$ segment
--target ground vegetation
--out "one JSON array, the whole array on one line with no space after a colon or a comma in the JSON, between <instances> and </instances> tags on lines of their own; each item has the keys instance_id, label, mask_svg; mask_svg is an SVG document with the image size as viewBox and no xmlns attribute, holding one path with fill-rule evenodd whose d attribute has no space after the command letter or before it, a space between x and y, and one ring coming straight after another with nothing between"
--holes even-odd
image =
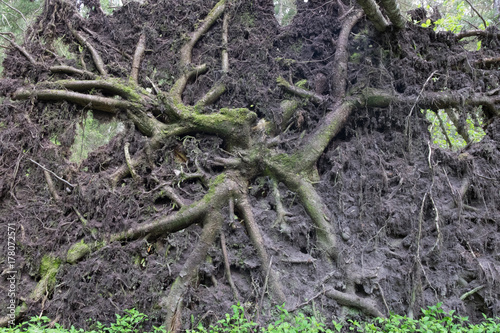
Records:
<instances>
[{"instance_id":1,"label":"ground vegetation","mask_svg":"<svg viewBox=\"0 0 500 333\"><path fill-rule=\"evenodd\" d=\"M421 26L428 14L421 10L403 14L395 1L298 1L295 16L287 27L278 25L271 0L163 1L129 2L109 14L94 0L83 1L79 6L64 0L45 0L42 14L26 33L24 44L6 37L10 47L0 85L3 98L0 111L0 222L15 229L16 320L43 313L64 325L86 326L89 317L107 324L118 309L135 308L149 316L151 323L173 332L194 328L193 322L214 323L238 301L258 322L268 320L276 304L317 317L387 317L391 311L414 318L424 306L443 302L443 307L475 321L500 314L500 284L499 101L499 36L497 28L452 33ZM485 131L484 139L455 152L434 145L422 110L452 110L460 128L470 119ZM89 110L93 119L103 123L115 121L123 126L110 141L80 160L72 159L75 143L89 121ZM481 39L481 49L472 51L464 47L466 36ZM11 269L2 272L2 288L8 290ZM0 254L4 263L11 262L6 252ZM1 300L0 307L7 308L9 300ZM8 237L3 237L2 246L8 248Z\"/></svg>"}]
</instances>

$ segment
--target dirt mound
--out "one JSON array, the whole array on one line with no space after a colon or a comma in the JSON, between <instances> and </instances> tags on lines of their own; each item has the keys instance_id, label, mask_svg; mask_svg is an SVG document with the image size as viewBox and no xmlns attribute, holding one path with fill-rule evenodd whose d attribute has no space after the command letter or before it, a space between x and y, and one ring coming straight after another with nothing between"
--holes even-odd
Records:
<instances>
[{"instance_id":1,"label":"dirt mound","mask_svg":"<svg viewBox=\"0 0 500 333\"><path fill-rule=\"evenodd\" d=\"M45 65L34 65L13 49L4 63L5 80L0 81L0 90L6 97L0 107L0 223L16 225L16 257L19 302L27 299L41 278L40 265L47 255L64 257L71 246L81 241L99 248L74 264L65 264L59 269L52 290L29 304L23 318L42 313L67 325L89 328L88 317L107 324L123 309L134 308L149 315L153 326L164 321L161 299L180 275L203 231L201 223L160 237L107 243L108 236L179 211L160 187L167 182L179 191L188 204L201 200L210 188L198 176L178 178L179 170L192 175L202 170L211 180L230 167L214 163L216 156L231 160L230 145L218 136L204 133L169 138L147 160L136 167L138 178L127 177L113 188L108 176L126 162L123 148L127 142L131 155L137 154L148 141L123 114L118 114L128 129L79 165L68 161L76 127L88 110L68 102L13 101L9 98L19 86L46 81L52 75L64 80L71 75L49 73L48 65L87 63L87 71L95 71L90 51L81 53L64 21L70 17L74 28L84 31L105 62L110 76L127 78L139 35L146 33L146 51L137 83L146 89L168 91L180 74L179 53L187 36L214 7L214 1L161 1L145 4L131 2L107 16L93 3L85 21L74 7L61 10L59 1L50 1L24 48ZM444 308L476 320L500 314L500 164L500 122L497 118L489 124L486 138L455 153L431 145L426 120L417 107L395 102L386 108L368 107L356 110L319 159L314 185L329 210L328 217L342 242L341 260L333 263L318 244L317 229L297 194L262 170L249 180L250 204L274 268L280 275L289 308L329 319L333 315L364 316L358 311L347 312L338 302L326 296L326 285L345 292L347 279L354 281L354 295L375 299L382 313L418 314L417 309L443 301ZM288 154L301 145L304 134L313 131L332 107L328 102L336 83L333 75L336 44L342 25L341 17L349 10L330 1L298 2L298 13L290 27L278 27L271 1L232 1L228 6L230 71L226 76L220 69L222 18L210 29L193 50L193 62L214 69L190 81L181 99L190 106L207 93L214 82L224 82L227 91L204 111L209 114L223 107L247 108L283 129L276 151ZM354 27L349 46L348 95L369 87L391 90L408 99L427 91L453 90L465 98L498 86L496 71L478 70L466 73L461 69L478 55L466 52L453 36L414 26L399 32L376 33L370 23L363 20ZM184 296L183 321L186 329L193 317L214 323L236 302L226 278L222 248L216 241ZM254 311L263 292L265 275L259 270L263 265L240 217L223 225L232 277L246 310ZM277 85L278 76L325 97L322 104L292 95ZM77 59L65 59L54 52L38 52L62 35ZM61 202L54 202L42 166L67 182L53 180ZM299 112L288 120L283 118L283 101L299 103ZM263 319L272 315L274 299L264 303ZM482 43L487 52L498 52L498 43ZM360 268L356 278L347 277L352 264ZM280 204L287 212L286 220L277 220ZM157 112L155 118L167 122L167 113ZM49 22L53 29L38 30ZM7 248L7 237L2 238L2 248ZM95 91L98 96L106 96L106 91ZM7 300L1 299L0 306L5 309ZM228 206L221 213L229 217Z\"/></svg>"}]
</instances>

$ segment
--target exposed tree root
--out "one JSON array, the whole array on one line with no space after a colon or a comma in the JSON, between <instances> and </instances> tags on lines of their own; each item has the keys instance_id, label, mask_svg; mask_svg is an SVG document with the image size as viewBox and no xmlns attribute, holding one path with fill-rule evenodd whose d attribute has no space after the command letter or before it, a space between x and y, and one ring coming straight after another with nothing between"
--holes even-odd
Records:
<instances>
[{"instance_id":1,"label":"exposed tree root","mask_svg":"<svg viewBox=\"0 0 500 333\"><path fill-rule=\"evenodd\" d=\"M256 250L261 261L262 269L263 274L269 273L269 284L271 292L274 297L277 304L282 304L286 302L286 298L281 288L278 276L274 270L270 266L270 259L264 245L264 241L258 226L255 221L248 198L245 194L241 194L238 198L237 206L245 221L245 225L249 236Z\"/></svg>"},{"instance_id":2,"label":"exposed tree root","mask_svg":"<svg viewBox=\"0 0 500 333\"><path fill-rule=\"evenodd\" d=\"M374 302L370 300L360 297L356 295L344 293L336 290L332 289L325 292L325 295L335 300L340 304L351 307L357 308L370 315L374 317L379 317L383 318L386 316L378 310L378 305Z\"/></svg>"},{"instance_id":3,"label":"exposed tree root","mask_svg":"<svg viewBox=\"0 0 500 333\"><path fill-rule=\"evenodd\" d=\"M160 304L166 312L165 324L168 332L178 332L180 329L180 322L183 300L183 296L187 288L197 275L199 266L204 262L208 249L212 246L220 232L222 225L223 218L219 211L220 207L217 207L208 213L204 219L204 226L200 238L188 258L175 282L171 286L169 294L161 300Z\"/></svg>"},{"instance_id":4,"label":"exposed tree root","mask_svg":"<svg viewBox=\"0 0 500 333\"><path fill-rule=\"evenodd\" d=\"M59 202L61 199L56 190L53 183L52 178L50 174L47 170L43 170L44 174L47 184L49 191L56 202Z\"/></svg>"},{"instance_id":5,"label":"exposed tree root","mask_svg":"<svg viewBox=\"0 0 500 333\"><path fill-rule=\"evenodd\" d=\"M236 302L240 302L240 296L235 284L232 278L227 250L227 249L224 232L220 233L221 248L223 255L224 261L224 265L226 277L233 293L233 296L236 301Z\"/></svg>"},{"instance_id":6,"label":"exposed tree root","mask_svg":"<svg viewBox=\"0 0 500 333\"><path fill-rule=\"evenodd\" d=\"M75 30L70 27L70 29L72 33L81 45L87 47L87 48L91 54L92 57L97 70L98 70L101 75L105 76L107 75L107 71L106 71L104 62L101 57L99 53L85 37L79 32Z\"/></svg>"},{"instance_id":7,"label":"exposed tree root","mask_svg":"<svg viewBox=\"0 0 500 333\"><path fill-rule=\"evenodd\" d=\"M136 84L138 83L139 68L140 68L141 61L145 51L145 42L146 40L144 32L140 37L136 47L132 64L131 76L131 80Z\"/></svg>"}]
</instances>

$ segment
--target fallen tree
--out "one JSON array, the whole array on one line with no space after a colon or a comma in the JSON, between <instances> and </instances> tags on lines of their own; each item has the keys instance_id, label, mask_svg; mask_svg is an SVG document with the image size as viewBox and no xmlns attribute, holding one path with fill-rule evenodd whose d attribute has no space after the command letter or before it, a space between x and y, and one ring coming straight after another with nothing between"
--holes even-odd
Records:
<instances>
[{"instance_id":1,"label":"fallen tree","mask_svg":"<svg viewBox=\"0 0 500 333\"><path fill-rule=\"evenodd\" d=\"M499 227L498 69L491 55L498 51L498 32L474 35L483 40L481 52L466 51L459 35L439 33L405 22L394 1L359 1L361 7L343 1L299 3L294 25L281 29L274 20L271 1L192 1L188 4L171 1L154 1L141 5L132 2L107 17L94 2L84 3L90 10L85 20L71 3L59 0L46 0L44 11L22 47L11 40L12 50L4 64L2 119L2 181L0 188L2 222L15 224L19 316L43 312L77 325L90 316L102 321L111 320L114 310L137 307L174 332L189 327L191 315L211 321L239 300L250 310L267 315L274 304L285 304L289 309L343 315L386 316L390 310L412 315L421 307L438 301L469 316L483 312L498 316ZM421 109L457 109L462 118L480 111L489 132L485 139L456 154L432 146ZM105 119L114 118L125 123L126 130L79 165L67 161L76 123L88 109ZM52 48L59 35L80 60L62 58ZM48 140L53 134L63 139L59 146Z\"/></svg>"}]
</instances>

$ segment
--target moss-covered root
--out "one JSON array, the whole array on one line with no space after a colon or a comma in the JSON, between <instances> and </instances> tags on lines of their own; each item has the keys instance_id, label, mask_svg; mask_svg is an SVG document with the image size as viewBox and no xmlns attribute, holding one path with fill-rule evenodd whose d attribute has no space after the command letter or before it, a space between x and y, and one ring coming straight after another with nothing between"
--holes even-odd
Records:
<instances>
[{"instance_id":1,"label":"moss-covered root","mask_svg":"<svg viewBox=\"0 0 500 333\"><path fill-rule=\"evenodd\" d=\"M37 302L41 300L44 296L51 292L55 285L56 280L56 276L59 270L62 261L58 258L50 255L45 255L42 259L40 266L39 273L41 277L40 281L37 284L32 292L30 297L33 302Z\"/></svg>"},{"instance_id":2,"label":"moss-covered root","mask_svg":"<svg viewBox=\"0 0 500 333\"><path fill-rule=\"evenodd\" d=\"M190 284L197 276L199 266L205 261L206 255L210 247L215 241L216 237L220 234L223 219L219 209L214 209L205 217L203 230L200 238L194 249L189 256L177 278L171 287L168 296L164 297L160 302L161 307L166 311L165 325L168 332L179 332L183 298L185 291Z\"/></svg>"},{"instance_id":3,"label":"moss-covered root","mask_svg":"<svg viewBox=\"0 0 500 333\"><path fill-rule=\"evenodd\" d=\"M254 217L247 195L243 193L238 199L237 207L243 217L248 234L257 252L262 264L262 269L264 276L269 273L269 286L272 294L277 304L281 304L286 303L286 298L280 286L278 275L276 273L270 266L270 262L269 257L265 248L263 238Z\"/></svg>"},{"instance_id":4,"label":"moss-covered root","mask_svg":"<svg viewBox=\"0 0 500 333\"><path fill-rule=\"evenodd\" d=\"M303 178L297 175L287 174L281 174L280 179L289 189L297 193L307 213L310 217L315 225L317 232L318 240L320 248L331 258L337 262L340 251L337 240L337 234L338 232L335 227L335 224L330 222L330 213L323 201L321 197L310 182Z\"/></svg>"},{"instance_id":5,"label":"moss-covered root","mask_svg":"<svg viewBox=\"0 0 500 333\"><path fill-rule=\"evenodd\" d=\"M110 235L110 242L119 241L130 239L136 239L147 235L154 238L168 233L172 233L186 228L203 217L209 212L221 208L226 202L231 192L236 188L237 184L223 173L211 181L209 190L203 198L187 206L182 207L177 213L165 216L147 223L142 224L125 231L116 234Z\"/></svg>"}]
</instances>

